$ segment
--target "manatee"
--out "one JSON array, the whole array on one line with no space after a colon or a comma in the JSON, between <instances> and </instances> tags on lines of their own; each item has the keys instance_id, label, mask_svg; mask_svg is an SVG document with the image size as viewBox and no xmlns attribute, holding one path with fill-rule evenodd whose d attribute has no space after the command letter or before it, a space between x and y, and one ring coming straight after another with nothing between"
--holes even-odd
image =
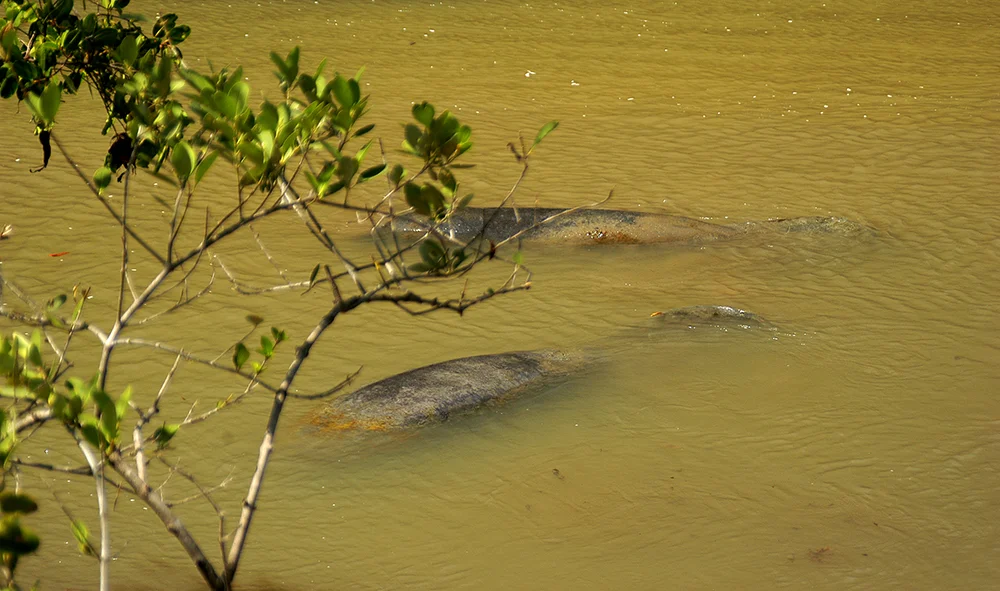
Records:
<instances>
[{"instance_id":1,"label":"manatee","mask_svg":"<svg viewBox=\"0 0 1000 591\"><path fill-rule=\"evenodd\" d=\"M384 431L416 427L444 421L455 415L470 412L489 404L503 402L531 391L538 391L560 379L593 368L601 354L546 349L483 355L454 359L415 369L370 384L320 407L307 418L308 422L324 430L337 431L347 430ZM656 323L663 329L667 326L686 327L710 325L718 327L767 328L771 324L754 313L727 306L701 305L654 313Z\"/></svg>"},{"instance_id":2,"label":"manatee","mask_svg":"<svg viewBox=\"0 0 1000 591\"><path fill-rule=\"evenodd\" d=\"M412 427L443 421L454 415L470 411L488 404L508 399L567 375L584 364L584 355L556 350L534 350L475 356L450 360L408 371L365 386L320 408L310 417L309 422L325 430L358 430L381 431Z\"/></svg>"},{"instance_id":3,"label":"manatee","mask_svg":"<svg viewBox=\"0 0 1000 591\"><path fill-rule=\"evenodd\" d=\"M762 329L769 329L773 327L771 323L755 313L729 306L719 305L696 305L659 312L655 312L651 315L658 323L665 322L688 328L695 328L705 326L726 329L732 328L749 329L753 328Z\"/></svg>"},{"instance_id":4,"label":"manatee","mask_svg":"<svg viewBox=\"0 0 1000 591\"><path fill-rule=\"evenodd\" d=\"M609 209L580 209L571 211L557 208L484 208L468 207L455 213L440 228L441 232L459 241L466 242L480 235L487 240L498 243L522 231L521 239L568 244L637 244L670 243L692 244L733 239L753 234L803 232L856 234L868 231L866 226L840 217L807 217L787 218L728 225L712 223L684 216ZM432 225L425 216L409 213L397 217L391 224L392 231L404 236L425 233ZM544 220L558 214L563 214L543 224Z\"/></svg>"}]
</instances>

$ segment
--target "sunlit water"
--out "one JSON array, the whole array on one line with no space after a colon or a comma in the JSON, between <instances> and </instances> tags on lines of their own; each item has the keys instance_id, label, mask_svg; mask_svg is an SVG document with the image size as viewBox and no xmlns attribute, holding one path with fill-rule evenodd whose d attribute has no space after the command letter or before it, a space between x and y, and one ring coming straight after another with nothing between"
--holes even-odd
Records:
<instances>
[{"instance_id":1,"label":"sunlit water","mask_svg":"<svg viewBox=\"0 0 1000 591\"><path fill-rule=\"evenodd\" d=\"M140 3L139 10L177 10L194 29L185 56L200 66L242 63L254 88L273 92L267 51L301 45L308 64L325 57L346 73L363 66L378 128L392 151L412 101L426 99L453 110L475 130L474 168L462 178L482 203L497 203L518 174L505 143L553 118L563 123L545 142L517 199L520 204L581 205L615 194L608 206L697 216L719 222L802 215L842 215L876 227L873 237L791 236L697 247L525 248L535 287L466 313L413 319L395 309L371 307L343 317L313 354L298 386L319 391L364 364L361 383L451 357L542 347L583 348L601 353L591 370L521 401L410 434L359 438L320 436L303 423L315 403L296 401L289 407L238 583L245 589L359 588L364 589L988 589L999 581L1000 362L998 163L1000 159L1000 7L989 1L704 3L322 2ZM45 173L27 174L40 157L25 117L4 104L0 223L13 223L18 234L0 245L4 271L41 301L79 282L96 285L91 310L98 316L114 308L120 238L114 226L57 157ZM329 294L238 297L220 280L213 294L174 318L138 330L213 356L244 335L246 313L259 314L302 338ZM212 422L181 434L171 457L209 486L233 477L216 495L233 523L251 471L270 400L261 394ZM30 520L43 535L43 551L21 567L47 589L96 587L96 563L78 554L65 516L49 492L96 529L91 482L26 472L22 482L40 498L44 510ZM152 514L122 492L112 518L116 588L159 589L198 588L194 568ZM677 306L716 303L751 309L775 323L775 331L656 330L649 313ZM319 256L294 217L258 227L281 264L304 278ZM168 413L182 417L193 401L209 405L241 386L187 365L172 388ZM129 350L111 381L151 396L173 359ZM102 159L85 105L65 104L59 131L91 171ZM250 241L223 246L219 256L259 285L281 282ZM182 512L214 558L217 521L206 503L193 501ZM78 457L40 437L24 452L36 460L78 464ZM165 486L174 499L196 492L176 475ZM146 198L140 218L156 220L162 206Z\"/></svg>"}]
</instances>

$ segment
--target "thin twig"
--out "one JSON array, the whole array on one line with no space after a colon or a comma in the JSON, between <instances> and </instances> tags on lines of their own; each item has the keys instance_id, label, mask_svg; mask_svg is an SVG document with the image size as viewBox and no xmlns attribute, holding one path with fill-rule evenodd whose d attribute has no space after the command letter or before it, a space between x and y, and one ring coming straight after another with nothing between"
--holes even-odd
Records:
<instances>
[{"instance_id":1,"label":"thin twig","mask_svg":"<svg viewBox=\"0 0 1000 591\"><path fill-rule=\"evenodd\" d=\"M248 225L251 232L258 246L268 261L274 268L280 277L288 283L288 279L284 271L277 263L263 243L258 232L253 225Z\"/></svg>"},{"instance_id":2,"label":"thin twig","mask_svg":"<svg viewBox=\"0 0 1000 591\"><path fill-rule=\"evenodd\" d=\"M136 466L136 471L139 479L144 482L147 480L146 467L146 462L143 444L143 427L151 421L159 412L160 401L167 390L183 357L179 353L175 358L174 362L166 375L156 396L152 404L146 412L141 412L137 407L136 410L140 416L133 431L133 443L136 456L135 460Z\"/></svg>"},{"instance_id":3,"label":"thin twig","mask_svg":"<svg viewBox=\"0 0 1000 591\"><path fill-rule=\"evenodd\" d=\"M125 345L146 347L171 353L182 357L186 360L191 361L205 365L230 373L234 374L249 380L253 380L266 390L273 392L277 391L277 388L261 381L253 375L245 373L233 367L197 356L180 349L159 342L133 338L123 338L115 341L115 345Z\"/></svg>"},{"instance_id":4,"label":"thin twig","mask_svg":"<svg viewBox=\"0 0 1000 591\"><path fill-rule=\"evenodd\" d=\"M293 398L307 400L314 400L326 398L338 393L351 384L357 377L362 372L363 366L360 366L357 370L352 373L347 375L342 381L332 388L325 391L313 394L300 394L288 393L288 397Z\"/></svg>"},{"instance_id":5,"label":"thin twig","mask_svg":"<svg viewBox=\"0 0 1000 591\"><path fill-rule=\"evenodd\" d=\"M164 457L157 455L157 459L169 468L188 480L198 489L201 496L209 502L215 511L219 521L219 541L222 558L224 572L229 572L227 551L225 537L225 513L211 495L212 490L206 490L197 480L194 476L181 469L178 465L171 465ZM226 480L212 491L224 487L227 482Z\"/></svg>"}]
</instances>

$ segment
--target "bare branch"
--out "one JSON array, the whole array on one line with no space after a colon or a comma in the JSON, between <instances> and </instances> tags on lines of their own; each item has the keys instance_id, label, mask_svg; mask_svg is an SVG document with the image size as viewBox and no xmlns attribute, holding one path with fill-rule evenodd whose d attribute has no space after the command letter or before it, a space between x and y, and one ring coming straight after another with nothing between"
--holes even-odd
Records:
<instances>
[{"instance_id":1,"label":"bare branch","mask_svg":"<svg viewBox=\"0 0 1000 591\"><path fill-rule=\"evenodd\" d=\"M40 316L27 314L8 310L0 309L0 316L13 320L19 323L34 327L41 328L52 327L65 330L72 332L77 332L86 330L92 333L101 341L102 345L106 342L108 335L98 328L86 322L79 322L75 326L60 319L63 327L58 326L47 318ZM67 329L64 327L70 325Z\"/></svg>"},{"instance_id":2,"label":"bare branch","mask_svg":"<svg viewBox=\"0 0 1000 591\"><path fill-rule=\"evenodd\" d=\"M54 418L54 413L51 407L45 406L35 406L26 412L19 414L15 423L15 432L20 432Z\"/></svg>"},{"instance_id":3,"label":"bare branch","mask_svg":"<svg viewBox=\"0 0 1000 591\"><path fill-rule=\"evenodd\" d=\"M110 535L110 525L108 517L106 488L104 478L104 463L102 455L87 442L77 436L75 432L70 431L75 439L91 470L95 481L100 529L101 544L99 549L100 577L100 591L110 591L110 567L111 559L110 548L111 544Z\"/></svg>"},{"instance_id":4,"label":"bare branch","mask_svg":"<svg viewBox=\"0 0 1000 591\"><path fill-rule=\"evenodd\" d=\"M181 422L179 426L184 426L201 422L207 419L213 415L229 407L240 403L246 396L250 394L259 382L252 380L246 387L243 392L235 396L231 395L225 399L218 402L215 407L199 415L193 415L195 405L192 406L187 415Z\"/></svg>"},{"instance_id":5,"label":"bare branch","mask_svg":"<svg viewBox=\"0 0 1000 591\"><path fill-rule=\"evenodd\" d=\"M169 228L167 246L167 251L168 263L173 260L174 247L185 218L190 207L192 193L187 191L187 198L182 207L182 200L185 195L185 187L179 187L174 202Z\"/></svg>"},{"instance_id":6,"label":"bare branch","mask_svg":"<svg viewBox=\"0 0 1000 591\"><path fill-rule=\"evenodd\" d=\"M309 228L314 229L313 233L323 246L335 254L342 263L347 273L355 284L358 290L362 295L366 291L357 273L358 266L346 257L322 226L322 225L309 208L308 202L302 200L291 184L283 178L279 181L281 187L282 203L288 203L293 205L295 211Z\"/></svg>"},{"instance_id":7,"label":"bare branch","mask_svg":"<svg viewBox=\"0 0 1000 591\"><path fill-rule=\"evenodd\" d=\"M162 398L170 384L182 358L182 355L178 354L175 358L174 362L164 379L158 392L151 406L145 413L133 406L140 416L133 431L133 444L136 456L135 460L137 476L143 482L147 482L146 471L146 462L143 445L144 441L142 431L144 426L150 422L159 412L159 405Z\"/></svg>"},{"instance_id":8,"label":"bare branch","mask_svg":"<svg viewBox=\"0 0 1000 591\"><path fill-rule=\"evenodd\" d=\"M307 400L314 400L326 398L338 393L351 384L361 372L364 366L361 366L355 371L345 377L346 378L333 387L325 391L313 394L299 394L289 393L288 396L292 398Z\"/></svg>"},{"instance_id":9,"label":"bare branch","mask_svg":"<svg viewBox=\"0 0 1000 591\"><path fill-rule=\"evenodd\" d=\"M11 461L16 465L45 471L78 476L93 477L93 472L89 466L68 467L56 466L52 464L26 461L19 458L15 458ZM105 476L105 480L113 486L121 489L122 485L113 479Z\"/></svg>"},{"instance_id":10,"label":"bare branch","mask_svg":"<svg viewBox=\"0 0 1000 591\"><path fill-rule=\"evenodd\" d=\"M188 296L186 293L182 293L180 300L170 307L166 309L151 315L133 323L133 326L140 326L159 317L173 312L192 303L210 292L216 276L214 265L213 266L212 273L205 287L192 296Z\"/></svg>"},{"instance_id":11,"label":"bare branch","mask_svg":"<svg viewBox=\"0 0 1000 591\"><path fill-rule=\"evenodd\" d=\"M137 495L157 516L165 526L168 531L177 539L188 554L207 583L214 589L224 589L228 587L228 583L221 577L180 519L170 508L159 493L151 488L146 482L138 478L138 475L131 465L120 456L113 452L109 458L110 464L135 491Z\"/></svg>"},{"instance_id":12,"label":"bare branch","mask_svg":"<svg viewBox=\"0 0 1000 591\"><path fill-rule=\"evenodd\" d=\"M263 243L259 234L253 226L248 224L250 230L258 246L268 261L274 268L280 277L287 283L288 279L285 273L277 263Z\"/></svg>"},{"instance_id":13,"label":"bare branch","mask_svg":"<svg viewBox=\"0 0 1000 591\"><path fill-rule=\"evenodd\" d=\"M361 304L362 300L358 297L354 297L348 302L338 302L325 314L299 347L273 400L271 409L258 455L257 464L246 495L238 524L229 553L226 580L233 581L257 506L257 500L261 491L264 477L273 447L279 421L288 392L295 377L317 340L334 321L338 315Z\"/></svg>"},{"instance_id":14,"label":"bare branch","mask_svg":"<svg viewBox=\"0 0 1000 591\"><path fill-rule=\"evenodd\" d=\"M235 466L226 477L218 484L205 490L210 493L224 488L232 482L235 471ZM186 497L176 501L171 501L169 504L170 507L176 507L203 498L203 493Z\"/></svg>"},{"instance_id":15,"label":"bare branch","mask_svg":"<svg viewBox=\"0 0 1000 591\"><path fill-rule=\"evenodd\" d=\"M73 468L68 467L56 466L52 464L26 461L19 458L14 458L13 463L19 466L28 467L53 472L90 477L94 474L89 466L81 466Z\"/></svg>"},{"instance_id":16,"label":"bare branch","mask_svg":"<svg viewBox=\"0 0 1000 591\"><path fill-rule=\"evenodd\" d=\"M138 143L133 148L128 162L125 168L125 175L123 188L122 209L120 224L122 229L121 238L121 260L120 281L117 306L117 317L120 319L124 306L126 288L130 283L128 272L129 255L128 234L128 204L130 193L130 184L132 172L132 166L135 160L138 148Z\"/></svg>"},{"instance_id":17,"label":"bare branch","mask_svg":"<svg viewBox=\"0 0 1000 591\"><path fill-rule=\"evenodd\" d=\"M190 474L183 470L177 465L172 465L168 461L158 454L157 459L169 468L182 476L193 484L199 491L200 495L208 501L214 509L219 520L219 541L221 552L224 572L228 572L228 558L225 537L225 514L221 508L211 495L212 490L207 490ZM215 490L224 486L226 482L220 485Z\"/></svg>"}]
</instances>

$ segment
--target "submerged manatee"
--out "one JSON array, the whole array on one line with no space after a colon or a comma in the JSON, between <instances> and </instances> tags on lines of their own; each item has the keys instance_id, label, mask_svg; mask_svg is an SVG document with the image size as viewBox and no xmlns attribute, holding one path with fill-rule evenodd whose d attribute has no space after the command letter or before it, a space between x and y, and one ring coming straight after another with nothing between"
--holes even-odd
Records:
<instances>
[{"instance_id":1,"label":"submerged manatee","mask_svg":"<svg viewBox=\"0 0 1000 591\"><path fill-rule=\"evenodd\" d=\"M750 329L754 328L763 329L772 329L772 324L757 314L741 309L728 306L712 305L698 305L652 313L652 317L661 321L688 328L707 326L726 329L731 328Z\"/></svg>"},{"instance_id":2,"label":"submerged manatee","mask_svg":"<svg viewBox=\"0 0 1000 591\"><path fill-rule=\"evenodd\" d=\"M865 226L843 218L831 217L804 217L752 222L730 225L716 224L683 216L608 209L582 209L568 212L542 224L548 218L568 210L557 208L482 208L468 207L454 214L450 220L441 226L441 232L461 241L467 241L481 234L487 241L500 242L522 232L523 239L569 244L607 244L696 243L733 239L752 234L802 232L856 234L868 231ZM393 231L403 235L425 232L431 225L426 217L412 213L400 216L392 224Z\"/></svg>"},{"instance_id":3,"label":"submerged manatee","mask_svg":"<svg viewBox=\"0 0 1000 591\"><path fill-rule=\"evenodd\" d=\"M470 411L495 401L501 401L543 384L549 379L567 375L584 364L584 355L553 350L512 352L455 359L419 368L390 377L361 388L322 407L311 417L310 422L324 429L341 430L351 429L372 430L387 430L415 426L447 420L453 414Z\"/></svg>"},{"instance_id":4,"label":"submerged manatee","mask_svg":"<svg viewBox=\"0 0 1000 591\"><path fill-rule=\"evenodd\" d=\"M488 404L505 401L528 391L540 389L558 379L592 368L598 355L554 350L511 352L454 359L408 371L368 385L320 407L309 417L308 422L324 430L354 430L385 431L441 422L456 414L472 411ZM734 323L745 328L770 326L767 322L753 313L726 306L694 306L657 313L660 325L690 326L693 322L719 324Z\"/></svg>"}]
</instances>

